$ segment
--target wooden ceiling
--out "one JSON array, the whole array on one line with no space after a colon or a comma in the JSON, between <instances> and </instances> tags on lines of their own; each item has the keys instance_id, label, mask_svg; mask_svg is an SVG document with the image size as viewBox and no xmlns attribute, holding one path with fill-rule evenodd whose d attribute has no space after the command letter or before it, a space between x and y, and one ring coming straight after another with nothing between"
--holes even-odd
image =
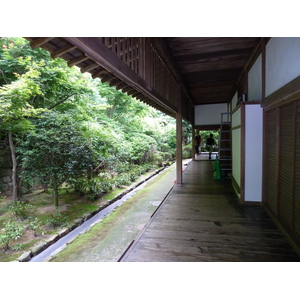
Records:
<instances>
[{"instance_id":1,"label":"wooden ceiling","mask_svg":"<svg viewBox=\"0 0 300 300\"><path fill-rule=\"evenodd\" d=\"M194 104L194 105L201 104L226 103L230 101L235 91L239 79L242 75L243 71L259 43L262 38L250 37L243 38L237 37L230 38L222 37L203 38L199 37L173 37L165 39L173 56L174 61L178 68L187 90Z\"/></svg>"}]
</instances>

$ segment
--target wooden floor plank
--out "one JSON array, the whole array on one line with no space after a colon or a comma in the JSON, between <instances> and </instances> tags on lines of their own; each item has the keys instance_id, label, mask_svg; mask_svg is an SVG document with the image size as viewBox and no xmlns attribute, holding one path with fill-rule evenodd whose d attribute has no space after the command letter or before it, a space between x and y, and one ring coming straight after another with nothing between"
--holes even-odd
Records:
<instances>
[{"instance_id":1,"label":"wooden floor plank","mask_svg":"<svg viewBox=\"0 0 300 300\"><path fill-rule=\"evenodd\" d=\"M218 182L213 180L214 161L192 161L184 172L182 185L176 185L147 225L143 232L127 251L121 261L134 262L184 262L249 261L299 261L299 258L278 229L270 219L261 206L243 206L239 205L232 188L230 181Z\"/></svg>"}]
</instances>

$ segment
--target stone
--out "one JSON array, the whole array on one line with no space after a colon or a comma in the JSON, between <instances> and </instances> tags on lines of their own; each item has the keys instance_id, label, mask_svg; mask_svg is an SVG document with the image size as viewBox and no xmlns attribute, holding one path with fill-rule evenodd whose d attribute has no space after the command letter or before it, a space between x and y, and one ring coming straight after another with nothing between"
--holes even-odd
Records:
<instances>
[{"instance_id":1,"label":"stone","mask_svg":"<svg viewBox=\"0 0 300 300\"><path fill-rule=\"evenodd\" d=\"M46 240L46 242L48 245L49 246L53 244L59 239L59 235L57 234L55 235L54 235L50 237Z\"/></svg>"},{"instance_id":2,"label":"stone","mask_svg":"<svg viewBox=\"0 0 300 300\"><path fill-rule=\"evenodd\" d=\"M69 231L69 228L64 228L57 233L59 237L60 238L64 236L68 233L69 233L70 229Z\"/></svg>"},{"instance_id":3,"label":"stone","mask_svg":"<svg viewBox=\"0 0 300 300\"><path fill-rule=\"evenodd\" d=\"M24 253L18 258L19 263L20 262L28 262L30 259L32 255L32 252L30 251L28 251Z\"/></svg>"},{"instance_id":4,"label":"stone","mask_svg":"<svg viewBox=\"0 0 300 300\"><path fill-rule=\"evenodd\" d=\"M46 249L47 245L47 243L46 242L42 242L40 243L32 249L32 253L34 256L40 253L45 249Z\"/></svg>"},{"instance_id":5,"label":"stone","mask_svg":"<svg viewBox=\"0 0 300 300\"><path fill-rule=\"evenodd\" d=\"M86 213L82 215L84 221L88 220L93 214L91 213Z\"/></svg>"}]
</instances>

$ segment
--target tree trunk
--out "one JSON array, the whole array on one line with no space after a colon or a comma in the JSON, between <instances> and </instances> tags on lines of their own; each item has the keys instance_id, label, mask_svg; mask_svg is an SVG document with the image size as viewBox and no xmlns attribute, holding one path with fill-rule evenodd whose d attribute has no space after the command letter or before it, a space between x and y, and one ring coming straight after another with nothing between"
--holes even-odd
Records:
<instances>
[{"instance_id":1,"label":"tree trunk","mask_svg":"<svg viewBox=\"0 0 300 300\"><path fill-rule=\"evenodd\" d=\"M58 185L56 176L54 174L53 183L53 187L54 203L56 208L57 208L59 204L58 201Z\"/></svg>"},{"instance_id":2,"label":"tree trunk","mask_svg":"<svg viewBox=\"0 0 300 300\"><path fill-rule=\"evenodd\" d=\"M13 195L12 194L13 201L19 201L20 199L20 195L18 186L17 175L17 162L15 150L15 146L13 140L12 132L9 132L8 136L9 138L9 144L11 153L12 161L12 177L13 191L12 189Z\"/></svg>"}]
</instances>

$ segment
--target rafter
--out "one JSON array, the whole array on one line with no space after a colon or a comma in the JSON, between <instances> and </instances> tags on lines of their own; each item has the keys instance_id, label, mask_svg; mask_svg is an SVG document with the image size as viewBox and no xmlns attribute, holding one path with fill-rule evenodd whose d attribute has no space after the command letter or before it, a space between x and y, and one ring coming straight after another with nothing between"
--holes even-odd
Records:
<instances>
[{"instance_id":1,"label":"rafter","mask_svg":"<svg viewBox=\"0 0 300 300\"><path fill-rule=\"evenodd\" d=\"M69 61L68 62L68 66L71 67L84 61L88 59L90 59L84 54L80 56L73 59Z\"/></svg>"},{"instance_id":2,"label":"rafter","mask_svg":"<svg viewBox=\"0 0 300 300\"><path fill-rule=\"evenodd\" d=\"M99 66L99 64L95 63L93 63L88 65L84 67L83 67L80 69L81 73L84 73L89 71Z\"/></svg>"},{"instance_id":3,"label":"rafter","mask_svg":"<svg viewBox=\"0 0 300 300\"><path fill-rule=\"evenodd\" d=\"M30 46L34 49L40 46L41 46L46 43L53 39L53 37L41 37L37 39L34 39L36 40L30 42Z\"/></svg>"},{"instance_id":4,"label":"rafter","mask_svg":"<svg viewBox=\"0 0 300 300\"><path fill-rule=\"evenodd\" d=\"M51 56L53 59L61 56L67 53L76 48L76 46L72 45L67 45L51 53Z\"/></svg>"}]
</instances>

